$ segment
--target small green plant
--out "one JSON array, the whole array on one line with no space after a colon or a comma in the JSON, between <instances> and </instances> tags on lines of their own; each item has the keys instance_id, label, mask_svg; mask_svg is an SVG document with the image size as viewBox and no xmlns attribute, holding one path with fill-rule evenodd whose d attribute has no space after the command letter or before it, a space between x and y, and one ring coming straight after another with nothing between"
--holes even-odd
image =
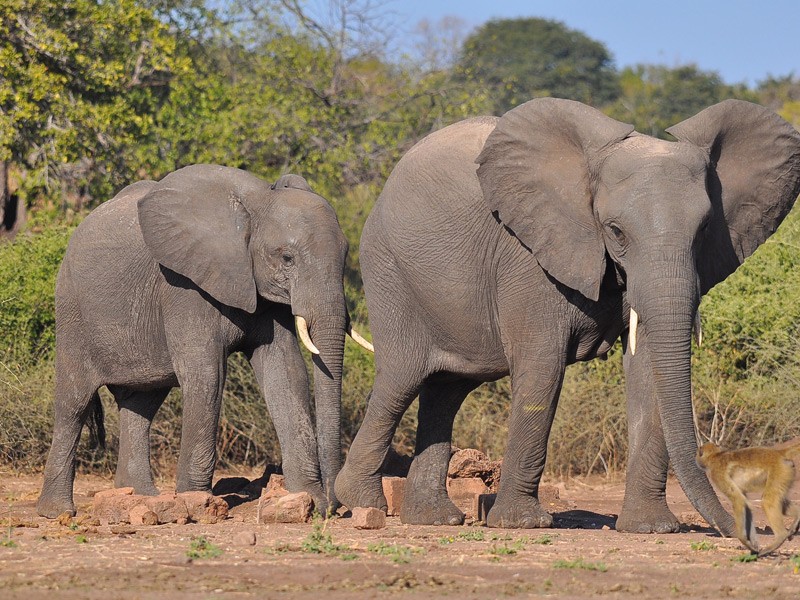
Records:
<instances>
[{"instance_id":1,"label":"small green plant","mask_svg":"<svg viewBox=\"0 0 800 600\"><path fill-rule=\"evenodd\" d=\"M485 535L483 531L479 529L473 529L459 533L457 537L462 540L469 541L485 541Z\"/></svg>"},{"instance_id":2,"label":"small green plant","mask_svg":"<svg viewBox=\"0 0 800 600\"><path fill-rule=\"evenodd\" d=\"M396 544L388 544L384 542L379 542L367 545L367 551L380 555L390 557L392 561L398 564L408 563L414 554L424 553L423 548L418 548Z\"/></svg>"},{"instance_id":3,"label":"small green plant","mask_svg":"<svg viewBox=\"0 0 800 600\"><path fill-rule=\"evenodd\" d=\"M790 559L789 561L793 568L793 573L796 574L800 573L800 555L793 555Z\"/></svg>"},{"instance_id":4,"label":"small green plant","mask_svg":"<svg viewBox=\"0 0 800 600\"><path fill-rule=\"evenodd\" d=\"M439 538L438 543L441 545L448 545L454 543L457 539L453 536L445 536L441 538Z\"/></svg>"},{"instance_id":5,"label":"small green plant","mask_svg":"<svg viewBox=\"0 0 800 600\"><path fill-rule=\"evenodd\" d=\"M0 540L0 547L13 548L17 547L17 543L13 540L9 536L2 540Z\"/></svg>"},{"instance_id":6,"label":"small green plant","mask_svg":"<svg viewBox=\"0 0 800 600\"><path fill-rule=\"evenodd\" d=\"M78 523L74 520L72 520L68 526L71 531L77 531L79 527Z\"/></svg>"},{"instance_id":7,"label":"small green plant","mask_svg":"<svg viewBox=\"0 0 800 600\"><path fill-rule=\"evenodd\" d=\"M223 553L222 549L212 543L204 537L200 536L191 540L190 547L186 554L189 559L206 559L218 557Z\"/></svg>"},{"instance_id":8,"label":"small green plant","mask_svg":"<svg viewBox=\"0 0 800 600\"><path fill-rule=\"evenodd\" d=\"M714 550L718 547L716 545L704 540L699 542L692 542L690 546L692 550L699 551L709 551Z\"/></svg>"},{"instance_id":9,"label":"small green plant","mask_svg":"<svg viewBox=\"0 0 800 600\"><path fill-rule=\"evenodd\" d=\"M301 548L303 552L336 556L348 551L349 547L335 544L330 533L326 531L327 525L329 521L318 516L314 516L312 530L302 543Z\"/></svg>"},{"instance_id":10,"label":"small green plant","mask_svg":"<svg viewBox=\"0 0 800 600\"><path fill-rule=\"evenodd\" d=\"M80 534L75 537L75 539L76 543L80 544L84 544L89 542L85 535Z\"/></svg>"},{"instance_id":11,"label":"small green plant","mask_svg":"<svg viewBox=\"0 0 800 600\"><path fill-rule=\"evenodd\" d=\"M557 560L553 565L554 568L561 569L579 569L592 571L605 572L607 571L607 566L601 562L587 562L581 556L573 560Z\"/></svg>"},{"instance_id":12,"label":"small green plant","mask_svg":"<svg viewBox=\"0 0 800 600\"><path fill-rule=\"evenodd\" d=\"M655 544L661 545L665 544L665 541L661 539L657 539L656 541L655 539Z\"/></svg>"},{"instance_id":13,"label":"small green plant","mask_svg":"<svg viewBox=\"0 0 800 600\"><path fill-rule=\"evenodd\" d=\"M531 543L539 545L551 545L553 542L553 536L548 534L544 534L531 541Z\"/></svg>"},{"instance_id":14,"label":"small green plant","mask_svg":"<svg viewBox=\"0 0 800 600\"><path fill-rule=\"evenodd\" d=\"M757 561L759 555L751 553L747 553L735 557L731 559L734 562L748 563Z\"/></svg>"}]
</instances>

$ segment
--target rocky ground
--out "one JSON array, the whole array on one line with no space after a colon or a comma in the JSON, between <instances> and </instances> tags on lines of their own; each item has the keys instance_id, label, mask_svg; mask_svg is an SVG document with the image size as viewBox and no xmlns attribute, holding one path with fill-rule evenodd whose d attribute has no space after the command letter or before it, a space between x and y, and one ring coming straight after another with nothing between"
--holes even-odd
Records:
<instances>
[{"instance_id":1,"label":"rocky ground","mask_svg":"<svg viewBox=\"0 0 800 600\"><path fill-rule=\"evenodd\" d=\"M314 598L407 598L450 597L462 599L543 596L570 598L597 597L797 598L800 593L800 537L785 544L776 555L751 562L738 541L720 538L700 520L675 481L669 481L668 497L672 510L687 525L681 533L668 535L633 535L616 533L614 523L624 490L623 478L595 478L548 482L546 506L555 514L555 528L544 530L495 530L476 523L460 526L405 526L393 515L381 529L355 529L351 517L305 523L257 523L259 500L245 501L234 495L223 496L232 504L225 517L212 501L194 519L179 515L173 523L149 525L138 520L158 521L138 510L135 524L112 523L95 515L97 492L113 487L112 479L80 474L76 481L77 518L50 521L35 516L35 502L42 478L0 472L0 524L0 598ZM793 498L800 499L800 487L794 486ZM765 526L763 515L758 514L756 525ZM161 481L161 489L168 489L172 481ZM255 473L238 474L255 480Z\"/></svg>"}]
</instances>

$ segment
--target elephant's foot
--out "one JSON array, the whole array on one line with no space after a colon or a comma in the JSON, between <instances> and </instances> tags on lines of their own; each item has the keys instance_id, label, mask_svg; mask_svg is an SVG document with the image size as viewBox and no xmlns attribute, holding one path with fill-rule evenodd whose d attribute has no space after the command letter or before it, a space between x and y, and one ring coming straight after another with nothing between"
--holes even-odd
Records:
<instances>
[{"instance_id":1,"label":"elephant's foot","mask_svg":"<svg viewBox=\"0 0 800 600\"><path fill-rule=\"evenodd\" d=\"M389 508L382 487L380 475L374 476L363 476L359 477L353 474L346 461L343 467L336 478L334 486L334 492L337 499L340 503L350 509L358 507L373 507L385 511Z\"/></svg>"},{"instance_id":2,"label":"elephant's foot","mask_svg":"<svg viewBox=\"0 0 800 600\"><path fill-rule=\"evenodd\" d=\"M37 512L40 516L45 517L50 519L54 519L67 512L71 516L75 516L76 512L75 506L71 499L65 498L56 498L47 496L43 494L39 499L37 503Z\"/></svg>"},{"instance_id":3,"label":"elephant's foot","mask_svg":"<svg viewBox=\"0 0 800 600\"><path fill-rule=\"evenodd\" d=\"M537 499L531 496L515 496L511 497L498 495L497 500L488 513L486 523L488 527L511 528L547 528L552 527L553 517L543 509Z\"/></svg>"},{"instance_id":4,"label":"elephant's foot","mask_svg":"<svg viewBox=\"0 0 800 600\"><path fill-rule=\"evenodd\" d=\"M413 486L412 490L406 485L400 516L401 522L405 524L424 525L462 525L466 516L452 503L445 490L419 489L419 486Z\"/></svg>"},{"instance_id":5,"label":"elephant's foot","mask_svg":"<svg viewBox=\"0 0 800 600\"><path fill-rule=\"evenodd\" d=\"M641 505L630 508L623 508L616 522L616 531L631 533L677 533L680 529L680 523L664 503L664 506Z\"/></svg>"}]
</instances>

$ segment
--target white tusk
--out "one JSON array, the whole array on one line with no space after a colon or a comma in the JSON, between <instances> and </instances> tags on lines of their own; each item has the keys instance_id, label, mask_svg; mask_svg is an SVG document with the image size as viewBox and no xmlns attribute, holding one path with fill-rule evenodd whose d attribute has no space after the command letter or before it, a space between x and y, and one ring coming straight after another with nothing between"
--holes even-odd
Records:
<instances>
[{"instance_id":1,"label":"white tusk","mask_svg":"<svg viewBox=\"0 0 800 600\"><path fill-rule=\"evenodd\" d=\"M630 312L629 339L629 345L631 352L631 356L635 355L636 350L636 346L638 323L639 318L635 310L631 307Z\"/></svg>"},{"instance_id":2,"label":"white tusk","mask_svg":"<svg viewBox=\"0 0 800 600\"><path fill-rule=\"evenodd\" d=\"M300 338L306 348L313 354L319 355L319 351L313 343L309 334L306 320L299 315L295 317L297 331Z\"/></svg>"},{"instance_id":3,"label":"white tusk","mask_svg":"<svg viewBox=\"0 0 800 600\"><path fill-rule=\"evenodd\" d=\"M701 317L699 307L695 315L693 331L695 340L698 347L702 347L703 336L701 322Z\"/></svg>"},{"instance_id":4,"label":"white tusk","mask_svg":"<svg viewBox=\"0 0 800 600\"><path fill-rule=\"evenodd\" d=\"M374 346L353 328L351 324L350 326L349 324L347 332L353 340L355 342L367 350L374 353Z\"/></svg>"}]
</instances>

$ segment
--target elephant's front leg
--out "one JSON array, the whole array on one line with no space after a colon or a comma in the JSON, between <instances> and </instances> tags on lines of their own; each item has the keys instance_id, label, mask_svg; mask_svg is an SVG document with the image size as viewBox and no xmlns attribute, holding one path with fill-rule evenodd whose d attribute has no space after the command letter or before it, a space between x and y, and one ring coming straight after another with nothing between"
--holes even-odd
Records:
<instances>
[{"instance_id":1,"label":"elephant's front leg","mask_svg":"<svg viewBox=\"0 0 800 600\"><path fill-rule=\"evenodd\" d=\"M316 439L312 422L308 374L296 340L285 328L276 325L274 338L271 343L257 347L249 357L263 394L278 437L283 459L282 467L287 489L292 492L306 491L311 494L320 513L325 514L331 504L322 487Z\"/></svg>"},{"instance_id":2,"label":"elephant's front leg","mask_svg":"<svg viewBox=\"0 0 800 600\"><path fill-rule=\"evenodd\" d=\"M479 384L474 381L465 380L433 383L429 381L422 388L419 398L418 424L415 456L409 472L400 516L402 524L460 525L464 520L464 515L453 503L447 494L446 481L451 451L451 443L453 424L456 414L468 393Z\"/></svg>"},{"instance_id":3,"label":"elephant's front leg","mask_svg":"<svg viewBox=\"0 0 800 600\"><path fill-rule=\"evenodd\" d=\"M616 524L617 531L637 533L666 533L679 531L680 524L666 504L666 483L669 459L659 414L648 349L646 344L640 343L634 356L627 347L623 360L626 377L627 407L629 442L625 495L622 508Z\"/></svg>"},{"instance_id":4,"label":"elephant's front leg","mask_svg":"<svg viewBox=\"0 0 800 600\"><path fill-rule=\"evenodd\" d=\"M520 528L551 527L553 517L541 507L538 498L538 489L545 464L548 439L564 375L565 361L559 361L553 355L534 358L532 354L521 353L526 356L525 363L512 365L512 403L507 448L504 456L501 477L496 501L487 516L487 525L491 527Z\"/></svg>"},{"instance_id":5,"label":"elephant's front leg","mask_svg":"<svg viewBox=\"0 0 800 600\"><path fill-rule=\"evenodd\" d=\"M226 354L220 349L193 347L194 352L189 355L181 355L175 359L177 377L182 391L183 403L182 425L180 451L178 463L176 488L177 492L194 491L210 491L216 460L216 443L223 389L226 373Z\"/></svg>"}]
</instances>

